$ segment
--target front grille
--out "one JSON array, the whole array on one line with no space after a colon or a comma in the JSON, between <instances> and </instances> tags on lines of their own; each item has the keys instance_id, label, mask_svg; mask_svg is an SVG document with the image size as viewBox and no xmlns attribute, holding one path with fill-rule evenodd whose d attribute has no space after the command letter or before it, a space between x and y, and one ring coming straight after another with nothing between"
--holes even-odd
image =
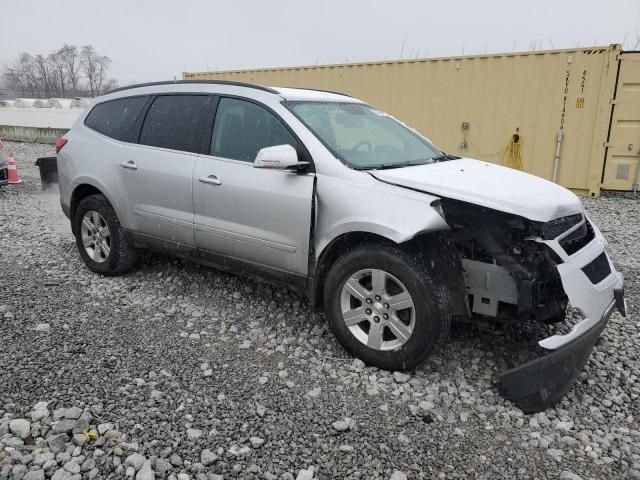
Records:
<instances>
[{"instance_id":1,"label":"front grille","mask_svg":"<svg viewBox=\"0 0 640 480\"><path fill-rule=\"evenodd\" d=\"M583 267L582 270L590 280L592 284L598 284L607 277L611 273L611 269L607 258L605 252L603 252L590 263Z\"/></svg>"},{"instance_id":2,"label":"front grille","mask_svg":"<svg viewBox=\"0 0 640 480\"><path fill-rule=\"evenodd\" d=\"M593 240L595 236L593 229L589 221L587 219L584 224L559 241L560 244L567 254L571 255L580 250Z\"/></svg>"},{"instance_id":3,"label":"front grille","mask_svg":"<svg viewBox=\"0 0 640 480\"><path fill-rule=\"evenodd\" d=\"M542 235L544 240L552 240L556 238L560 235L579 223L582 219L582 214L577 214L569 216L563 217L548 222L542 225Z\"/></svg>"}]
</instances>

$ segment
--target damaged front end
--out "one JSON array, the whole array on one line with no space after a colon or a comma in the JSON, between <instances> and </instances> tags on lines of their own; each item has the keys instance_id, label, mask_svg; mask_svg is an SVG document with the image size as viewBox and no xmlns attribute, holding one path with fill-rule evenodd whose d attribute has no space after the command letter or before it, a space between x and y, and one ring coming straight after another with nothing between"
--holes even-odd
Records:
<instances>
[{"instance_id":1,"label":"damaged front end","mask_svg":"<svg viewBox=\"0 0 640 480\"><path fill-rule=\"evenodd\" d=\"M555 335L537 341L543 355L498 375L498 386L503 396L514 402L525 412L541 411L555 403L567 393L584 367L598 338L615 308L625 317L625 308L622 276L614 268L604 249L606 240L585 214L579 213L542 223L456 200L442 199L442 206L451 231L451 237L462 259L467 307L473 319L489 319L503 323L531 321L549 324L564 322L568 304L583 317L568 333Z\"/></svg>"}]
</instances>

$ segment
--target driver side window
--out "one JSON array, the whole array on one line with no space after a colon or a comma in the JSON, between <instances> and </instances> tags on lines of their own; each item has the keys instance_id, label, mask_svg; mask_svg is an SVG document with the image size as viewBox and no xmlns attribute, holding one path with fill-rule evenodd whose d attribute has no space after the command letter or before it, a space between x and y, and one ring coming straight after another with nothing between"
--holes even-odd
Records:
<instances>
[{"instance_id":1,"label":"driver side window","mask_svg":"<svg viewBox=\"0 0 640 480\"><path fill-rule=\"evenodd\" d=\"M248 162L253 162L259 150L266 147L287 144L297 149L297 141L279 119L266 109L251 102L234 98L221 98L216 113L210 152L212 156Z\"/></svg>"}]
</instances>

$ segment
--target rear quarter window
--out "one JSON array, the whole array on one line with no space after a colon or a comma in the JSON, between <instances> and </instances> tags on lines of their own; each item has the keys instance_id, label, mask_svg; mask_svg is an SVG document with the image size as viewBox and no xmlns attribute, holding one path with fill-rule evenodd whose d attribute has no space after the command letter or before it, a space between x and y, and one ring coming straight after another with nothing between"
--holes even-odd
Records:
<instances>
[{"instance_id":1,"label":"rear quarter window","mask_svg":"<svg viewBox=\"0 0 640 480\"><path fill-rule=\"evenodd\" d=\"M150 96L137 96L107 101L96 105L91 111L85 120L85 125L94 130L111 138L122 141L129 141L132 128Z\"/></svg>"}]
</instances>

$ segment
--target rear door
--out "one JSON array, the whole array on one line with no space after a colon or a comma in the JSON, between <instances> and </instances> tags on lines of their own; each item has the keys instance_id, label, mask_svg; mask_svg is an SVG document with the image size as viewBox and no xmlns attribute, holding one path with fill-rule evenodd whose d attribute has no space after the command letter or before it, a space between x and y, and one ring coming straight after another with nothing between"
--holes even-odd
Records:
<instances>
[{"instance_id":1,"label":"rear door","mask_svg":"<svg viewBox=\"0 0 640 480\"><path fill-rule=\"evenodd\" d=\"M198 153L201 149L207 114L212 96L197 94L165 94L154 97L140 125L136 144L126 144L121 155L118 171L124 194L127 198L126 204L135 223L134 230L138 233L152 238L165 240L176 246L194 247L192 177Z\"/></svg>"},{"instance_id":2,"label":"rear door","mask_svg":"<svg viewBox=\"0 0 640 480\"><path fill-rule=\"evenodd\" d=\"M300 174L286 171L254 168L253 162L259 149L269 146L289 144L301 152L302 146L291 131L277 115L264 106L245 99L221 97L218 102L209 154L199 156L194 174L193 189L195 213L195 234L197 246L204 251L243 261L272 270L306 276L308 268L309 245L314 177L313 173Z\"/></svg>"}]
</instances>

